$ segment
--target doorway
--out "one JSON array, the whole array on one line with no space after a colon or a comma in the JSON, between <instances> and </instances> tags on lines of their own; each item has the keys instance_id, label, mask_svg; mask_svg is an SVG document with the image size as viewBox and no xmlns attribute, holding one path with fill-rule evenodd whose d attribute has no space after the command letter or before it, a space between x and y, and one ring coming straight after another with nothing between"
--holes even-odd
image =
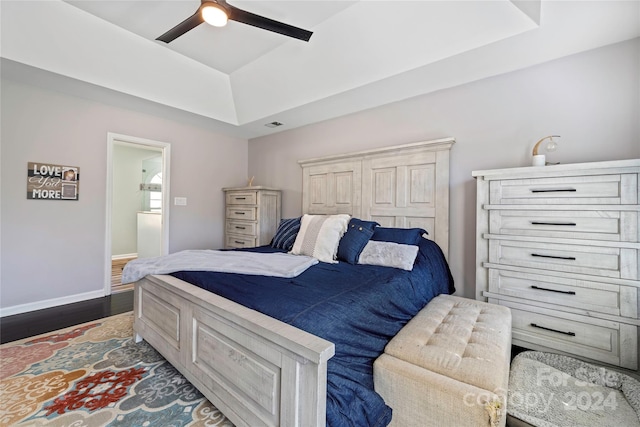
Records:
<instances>
[{"instance_id":1,"label":"doorway","mask_svg":"<svg viewBox=\"0 0 640 427\"><path fill-rule=\"evenodd\" d=\"M123 267L130 259L168 254L169 175L170 145L167 143L108 132L107 145L107 169L105 259L105 276L104 291L105 295L132 288L120 286L120 278Z\"/></svg>"}]
</instances>

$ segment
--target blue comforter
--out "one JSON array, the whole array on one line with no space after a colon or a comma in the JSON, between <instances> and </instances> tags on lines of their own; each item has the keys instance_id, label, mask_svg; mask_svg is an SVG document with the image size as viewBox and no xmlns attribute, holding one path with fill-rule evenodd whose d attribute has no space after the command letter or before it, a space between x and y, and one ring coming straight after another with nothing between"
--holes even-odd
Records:
<instances>
[{"instance_id":1,"label":"blue comforter","mask_svg":"<svg viewBox=\"0 0 640 427\"><path fill-rule=\"evenodd\" d=\"M373 362L383 351L386 344L404 325L434 297L442 293L454 293L453 280L447 264L439 247L430 240L422 239L414 268L411 272L394 268L362 265L319 263L295 278L288 279L271 277L209 272L178 272L171 275L335 343L335 356L328 361L327 394L327 425L332 427L353 426L385 426L391 421L391 410L374 390L373 379ZM279 251L266 246L252 249L263 253Z\"/></svg>"}]
</instances>

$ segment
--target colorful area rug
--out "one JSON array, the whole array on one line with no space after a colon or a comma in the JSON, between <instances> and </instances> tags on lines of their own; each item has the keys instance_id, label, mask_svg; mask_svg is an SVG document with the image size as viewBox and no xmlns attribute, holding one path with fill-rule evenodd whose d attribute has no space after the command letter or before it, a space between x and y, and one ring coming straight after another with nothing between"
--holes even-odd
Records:
<instances>
[{"instance_id":1,"label":"colorful area rug","mask_svg":"<svg viewBox=\"0 0 640 427\"><path fill-rule=\"evenodd\" d=\"M191 426L234 426L231 422L154 349L145 342L135 344L132 339L133 313L127 313L0 346L0 426L71 426L75 427L120 426L157 426L168 427Z\"/></svg>"}]
</instances>

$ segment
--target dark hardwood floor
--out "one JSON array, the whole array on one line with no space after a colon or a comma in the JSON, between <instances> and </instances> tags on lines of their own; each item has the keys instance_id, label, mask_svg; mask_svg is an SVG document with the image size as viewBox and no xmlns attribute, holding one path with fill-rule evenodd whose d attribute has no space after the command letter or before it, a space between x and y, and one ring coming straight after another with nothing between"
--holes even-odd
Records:
<instances>
[{"instance_id":1,"label":"dark hardwood floor","mask_svg":"<svg viewBox=\"0 0 640 427\"><path fill-rule=\"evenodd\" d=\"M126 291L117 293L104 297L20 314L0 318L0 340L1 344L45 333L133 310L133 291Z\"/></svg>"}]
</instances>

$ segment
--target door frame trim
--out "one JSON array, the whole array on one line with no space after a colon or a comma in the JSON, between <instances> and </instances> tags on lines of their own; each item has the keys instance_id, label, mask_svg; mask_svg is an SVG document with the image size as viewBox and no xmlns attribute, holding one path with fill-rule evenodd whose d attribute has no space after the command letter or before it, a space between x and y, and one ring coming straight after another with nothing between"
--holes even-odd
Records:
<instances>
[{"instance_id":1,"label":"door frame trim","mask_svg":"<svg viewBox=\"0 0 640 427\"><path fill-rule=\"evenodd\" d=\"M163 142L110 132L107 132L107 160L106 179L105 254L104 295L110 295L111 291L112 233L113 182L113 147L117 144L158 148L162 151L162 212L161 251L163 256L169 253L169 246L170 180L170 157L171 147L170 143Z\"/></svg>"}]
</instances>

